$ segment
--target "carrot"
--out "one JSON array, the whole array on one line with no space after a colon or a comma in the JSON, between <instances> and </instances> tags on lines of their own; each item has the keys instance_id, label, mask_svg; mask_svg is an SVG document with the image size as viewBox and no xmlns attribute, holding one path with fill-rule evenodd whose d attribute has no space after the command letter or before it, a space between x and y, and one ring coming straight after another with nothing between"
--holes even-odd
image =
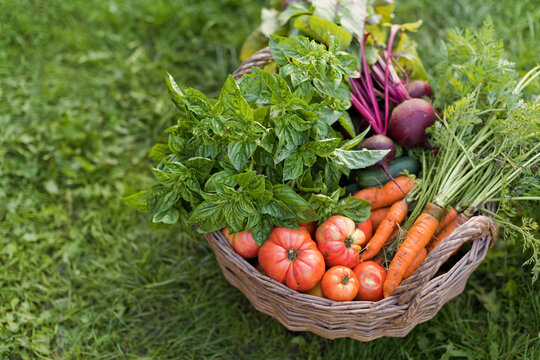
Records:
<instances>
[{"instance_id":1,"label":"carrot","mask_svg":"<svg viewBox=\"0 0 540 360\"><path fill-rule=\"evenodd\" d=\"M392 291L399 286L407 269L414 261L419 251L426 246L437 229L441 218L443 214L443 209L439 206L432 203L428 203L409 231L405 239L392 260L387 273L387 277L383 285L383 292L385 298L391 295Z\"/></svg>"},{"instance_id":2,"label":"carrot","mask_svg":"<svg viewBox=\"0 0 540 360\"><path fill-rule=\"evenodd\" d=\"M439 234L435 235L432 240L428 248L429 253L443 240L453 233L453 231L463 224L468 220L468 217L463 214L459 214L458 216L439 232ZM457 251L456 249L452 255Z\"/></svg>"},{"instance_id":3,"label":"carrot","mask_svg":"<svg viewBox=\"0 0 540 360\"><path fill-rule=\"evenodd\" d=\"M379 225L383 220L390 209L390 206L386 207L384 207L379 209L373 210L370 217L372 223L372 227L373 231L377 231L376 230Z\"/></svg>"},{"instance_id":4,"label":"carrot","mask_svg":"<svg viewBox=\"0 0 540 360\"><path fill-rule=\"evenodd\" d=\"M412 177L404 176L400 176L391 181L387 182L383 187L374 187L361 190L354 194L353 197L364 199L370 202L372 211L383 207L389 206L402 199L411 191L414 186L414 180Z\"/></svg>"},{"instance_id":5,"label":"carrot","mask_svg":"<svg viewBox=\"0 0 540 360\"><path fill-rule=\"evenodd\" d=\"M379 252L396 228L398 224L402 222L407 214L408 206L406 202L402 200L394 203L390 208L386 216L377 229L377 230L370 240L361 256L362 261L368 260L375 256Z\"/></svg>"},{"instance_id":6,"label":"carrot","mask_svg":"<svg viewBox=\"0 0 540 360\"><path fill-rule=\"evenodd\" d=\"M418 253L413 262L407 269L404 274L403 278L405 279L411 276L420 266L422 262L423 262L427 255L427 251L425 247L424 246Z\"/></svg>"},{"instance_id":7,"label":"carrot","mask_svg":"<svg viewBox=\"0 0 540 360\"><path fill-rule=\"evenodd\" d=\"M458 212L456 210L453 206L450 206L449 210L445 212L443 217L440 221L438 229L435 235L439 234L442 230L444 228L450 223L458 216Z\"/></svg>"}]
</instances>

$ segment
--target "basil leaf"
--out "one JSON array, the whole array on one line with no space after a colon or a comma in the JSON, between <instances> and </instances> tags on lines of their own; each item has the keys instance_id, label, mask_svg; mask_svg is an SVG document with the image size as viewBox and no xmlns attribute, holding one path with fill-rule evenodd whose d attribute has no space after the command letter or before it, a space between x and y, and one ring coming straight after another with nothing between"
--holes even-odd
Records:
<instances>
[{"instance_id":1,"label":"basil leaf","mask_svg":"<svg viewBox=\"0 0 540 360\"><path fill-rule=\"evenodd\" d=\"M160 161L168 155L171 153L167 144L158 143L153 146L148 156L148 157L157 161Z\"/></svg>"},{"instance_id":2,"label":"basil leaf","mask_svg":"<svg viewBox=\"0 0 540 360\"><path fill-rule=\"evenodd\" d=\"M247 171L233 176L233 178L239 186L243 188L247 188L249 185L254 179L256 175L256 171Z\"/></svg>"},{"instance_id":3,"label":"basil leaf","mask_svg":"<svg viewBox=\"0 0 540 360\"><path fill-rule=\"evenodd\" d=\"M328 156L333 153L333 152L340 143L341 139L337 138L332 138L316 141L311 142L307 144L307 149L312 153L320 157L324 157Z\"/></svg>"},{"instance_id":4,"label":"basil leaf","mask_svg":"<svg viewBox=\"0 0 540 360\"><path fill-rule=\"evenodd\" d=\"M190 222L198 224L211 223L220 223L223 219L223 204L216 204L205 201L197 206L193 211L189 219Z\"/></svg>"},{"instance_id":5,"label":"basil leaf","mask_svg":"<svg viewBox=\"0 0 540 360\"><path fill-rule=\"evenodd\" d=\"M338 161L343 165L349 169L358 169L367 167L373 165L379 161L387 154L388 154L389 150L369 150L365 149L359 150L346 150L336 149L333 154L336 156Z\"/></svg>"},{"instance_id":6,"label":"basil leaf","mask_svg":"<svg viewBox=\"0 0 540 360\"><path fill-rule=\"evenodd\" d=\"M147 199L148 191L140 191L138 192L121 198L121 199L125 204L137 210L145 213L148 212L147 201Z\"/></svg>"},{"instance_id":7,"label":"basil leaf","mask_svg":"<svg viewBox=\"0 0 540 360\"><path fill-rule=\"evenodd\" d=\"M294 191L292 188L286 185L277 184L273 186L273 194L274 198L280 200L291 208L297 215L296 219L300 222L305 222L314 221L318 219L317 213L316 213L308 202Z\"/></svg>"},{"instance_id":8,"label":"basil leaf","mask_svg":"<svg viewBox=\"0 0 540 360\"><path fill-rule=\"evenodd\" d=\"M273 228L273 222L269 216L262 216L257 224L251 228L251 232L254 239L257 243L262 246L269 236Z\"/></svg>"},{"instance_id":9,"label":"basil leaf","mask_svg":"<svg viewBox=\"0 0 540 360\"><path fill-rule=\"evenodd\" d=\"M302 174L304 165L302 159L301 154L296 153L291 156L285 159L283 171L283 181L291 180L298 178Z\"/></svg>"},{"instance_id":10,"label":"basil leaf","mask_svg":"<svg viewBox=\"0 0 540 360\"><path fill-rule=\"evenodd\" d=\"M179 211L175 208L174 207L157 213L152 217L152 221L155 223L174 224L177 222L180 215Z\"/></svg>"},{"instance_id":11,"label":"basil leaf","mask_svg":"<svg viewBox=\"0 0 540 360\"><path fill-rule=\"evenodd\" d=\"M270 215L277 218L286 219L292 219L296 217L295 213L288 208L282 201L278 200L273 200L260 207L260 211L261 213Z\"/></svg>"},{"instance_id":12,"label":"basil leaf","mask_svg":"<svg viewBox=\"0 0 540 360\"><path fill-rule=\"evenodd\" d=\"M371 206L369 202L363 199L355 198L351 196L346 198L339 201L336 208L337 214L347 217L351 219L357 223L361 223L367 220L371 213Z\"/></svg>"},{"instance_id":13,"label":"basil leaf","mask_svg":"<svg viewBox=\"0 0 540 360\"><path fill-rule=\"evenodd\" d=\"M351 137L354 137L356 132L354 124L351 119L349 115L345 112L346 115L342 116L338 119L339 123L347 132Z\"/></svg>"},{"instance_id":14,"label":"basil leaf","mask_svg":"<svg viewBox=\"0 0 540 360\"><path fill-rule=\"evenodd\" d=\"M357 146L364 138L369 131L370 131L371 127L369 126L368 128L364 130L364 131L353 138L343 143L339 148L342 150L348 150L353 148Z\"/></svg>"},{"instance_id":15,"label":"basil leaf","mask_svg":"<svg viewBox=\"0 0 540 360\"><path fill-rule=\"evenodd\" d=\"M208 176L213 168L214 161L203 157L194 157L186 160L186 167L193 169L196 175L196 177L202 181Z\"/></svg>"},{"instance_id":16,"label":"basil leaf","mask_svg":"<svg viewBox=\"0 0 540 360\"><path fill-rule=\"evenodd\" d=\"M167 187L159 183L156 183L150 187L147 196L147 208L150 213L155 213L167 210L173 206L177 201L179 197L179 193L177 189Z\"/></svg>"},{"instance_id":17,"label":"basil leaf","mask_svg":"<svg viewBox=\"0 0 540 360\"><path fill-rule=\"evenodd\" d=\"M181 90L180 90L173 77L167 72L166 75L166 82L169 94L172 100L176 107L182 110L185 108L185 103L181 100L184 95Z\"/></svg>"},{"instance_id":18,"label":"basil leaf","mask_svg":"<svg viewBox=\"0 0 540 360\"><path fill-rule=\"evenodd\" d=\"M257 146L255 143L248 142L242 141L237 141L229 143L228 148L228 156L231 163L237 171L241 171L244 166L255 150Z\"/></svg>"}]
</instances>

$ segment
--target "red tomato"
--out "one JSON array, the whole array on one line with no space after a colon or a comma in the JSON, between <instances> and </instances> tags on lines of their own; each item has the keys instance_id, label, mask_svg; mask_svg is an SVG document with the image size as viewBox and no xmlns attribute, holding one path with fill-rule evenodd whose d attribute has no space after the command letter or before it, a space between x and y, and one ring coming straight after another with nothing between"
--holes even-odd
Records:
<instances>
[{"instance_id":1,"label":"red tomato","mask_svg":"<svg viewBox=\"0 0 540 360\"><path fill-rule=\"evenodd\" d=\"M238 254L244 258L248 259L255 258L257 255L260 247L255 241L250 231L249 230L233 234L229 234L229 230L226 226L222 231L224 235L233 248Z\"/></svg>"},{"instance_id":2,"label":"red tomato","mask_svg":"<svg viewBox=\"0 0 540 360\"><path fill-rule=\"evenodd\" d=\"M365 241L368 242L371 238L373 234L373 232L372 223L370 218L369 217L366 221L358 225L358 229L364 232L365 237Z\"/></svg>"},{"instance_id":3,"label":"red tomato","mask_svg":"<svg viewBox=\"0 0 540 360\"><path fill-rule=\"evenodd\" d=\"M354 268L354 273L358 279L359 285L358 293L355 300L370 301L377 301L383 299L383 284L386 278L386 271L380 265L373 261L366 261L361 263Z\"/></svg>"},{"instance_id":4,"label":"red tomato","mask_svg":"<svg viewBox=\"0 0 540 360\"><path fill-rule=\"evenodd\" d=\"M318 282L313 288L303 293L319 297L324 297L322 292L321 283L322 282Z\"/></svg>"},{"instance_id":5,"label":"red tomato","mask_svg":"<svg viewBox=\"0 0 540 360\"><path fill-rule=\"evenodd\" d=\"M315 237L315 233L316 227L314 222L312 221L313 222L299 223L299 226L302 230L302 228L308 231L313 240Z\"/></svg>"},{"instance_id":6,"label":"red tomato","mask_svg":"<svg viewBox=\"0 0 540 360\"><path fill-rule=\"evenodd\" d=\"M357 229L353 220L343 216L336 215L331 217L317 228L316 237L319 249L322 253L326 263L329 267L337 265L343 265L352 268L358 264L360 260L359 253L363 245L366 241L363 231Z\"/></svg>"},{"instance_id":7,"label":"red tomato","mask_svg":"<svg viewBox=\"0 0 540 360\"><path fill-rule=\"evenodd\" d=\"M349 301L354 299L357 294L359 286L356 276L352 270L345 266L334 266L324 273L321 283L322 292L325 298L337 301Z\"/></svg>"},{"instance_id":8,"label":"red tomato","mask_svg":"<svg viewBox=\"0 0 540 360\"><path fill-rule=\"evenodd\" d=\"M303 229L298 231L275 226L268 239L259 250L258 259L262 267L268 275L270 277L280 282L284 283L289 287L298 291L305 291L313 288L321 279L325 270L324 258L318 249L316 244L311 238L308 232Z\"/></svg>"}]
</instances>

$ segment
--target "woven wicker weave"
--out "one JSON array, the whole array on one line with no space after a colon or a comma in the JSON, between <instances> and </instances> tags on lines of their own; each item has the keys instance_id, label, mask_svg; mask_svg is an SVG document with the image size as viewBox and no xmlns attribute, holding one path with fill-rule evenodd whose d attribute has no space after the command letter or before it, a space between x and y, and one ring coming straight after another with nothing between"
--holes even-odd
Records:
<instances>
[{"instance_id":1,"label":"woven wicker weave","mask_svg":"<svg viewBox=\"0 0 540 360\"><path fill-rule=\"evenodd\" d=\"M491 218L486 216L475 216L457 229L431 252L417 270L396 289L390 297L377 302L352 301L339 302L304 294L295 291L261 273L235 252L221 232L215 232L204 235L213 250L226 279L243 293L257 310L269 315L281 322L287 329L295 331L309 331L327 338L349 337L361 341L368 341L385 336L394 337L404 337L419 323L424 322L434 317L442 306L462 292L470 275L481 262L497 237L498 228ZM245 61L233 75L237 78L250 71L252 66L259 67L272 60L269 50L264 48ZM434 277L442 264L465 242L472 242L471 248L447 273Z\"/></svg>"}]
</instances>

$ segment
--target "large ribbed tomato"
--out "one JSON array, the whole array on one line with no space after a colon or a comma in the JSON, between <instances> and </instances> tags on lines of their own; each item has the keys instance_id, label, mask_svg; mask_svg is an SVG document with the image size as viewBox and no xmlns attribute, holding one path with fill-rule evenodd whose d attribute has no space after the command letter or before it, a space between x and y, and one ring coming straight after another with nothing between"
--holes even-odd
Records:
<instances>
[{"instance_id":1,"label":"large ribbed tomato","mask_svg":"<svg viewBox=\"0 0 540 360\"><path fill-rule=\"evenodd\" d=\"M255 241L250 231L249 230L233 234L229 234L229 230L226 226L222 231L224 235L233 248L238 254L244 258L248 259L255 258L257 255L260 247Z\"/></svg>"},{"instance_id":2,"label":"large ribbed tomato","mask_svg":"<svg viewBox=\"0 0 540 360\"><path fill-rule=\"evenodd\" d=\"M268 276L280 282L284 283L291 288L298 291L306 291L312 289L321 279L325 270L324 258L318 249L316 244L311 238L308 232L303 229L298 231L275 226L268 239L259 250L258 259L262 267Z\"/></svg>"},{"instance_id":3,"label":"large ribbed tomato","mask_svg":"<svg viewBox=\"0 0 540 360\"><path fill-rule=\"evenodd\" d=\"M353 269L360 261L359 253L362 248L362 245L367 241L363 231L359 230L356 226L353 220L343 216L336 215L331 217L318 227L316 233L316 238L318 246L324 257L326 264L330 267L337 265L342 265Z\"/></svg>"},{"instance_id":4,"label":"large ribbed tomato","mask_svg":"<svg viewBox=\"0 0 540 360\"><path fill-rule=\"evenodd\" d=\"M357 294L359 286L355 273L350 268L343 266L334 266L325 272L321 282L322 294L327 298L336 301L350 301L354 299Z\"/></svg>"},{"instance_id":5,"label":"large ribbed tomato","mask_svg":"<svg viewBox=\"0 0 540 360\"><path fill-rule=\"evenodd\" d=\"M367 219L367 220L362 223L358 225L358 229L359 229L364 232L365 238L365 242L367 243L371 238L373 234L373 232L372 223L370 218Z\"/></svg>"}]
</instances>

